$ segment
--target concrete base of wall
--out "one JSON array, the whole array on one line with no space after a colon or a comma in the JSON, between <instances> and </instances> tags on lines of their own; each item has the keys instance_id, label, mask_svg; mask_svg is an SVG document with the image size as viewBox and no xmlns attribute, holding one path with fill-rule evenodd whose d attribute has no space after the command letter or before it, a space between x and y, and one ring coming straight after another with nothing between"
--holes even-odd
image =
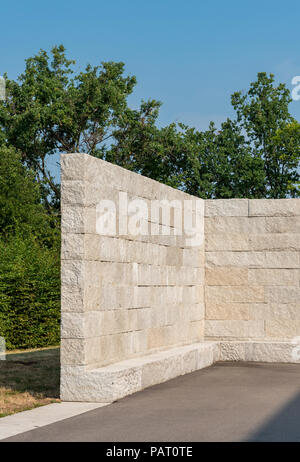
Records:
<instances>
[{"instance_id":1,"label":"concrete base of wall","mask_svg":"<svg viewBox=\"0 0 300 462\"><path fill-rule=\"evenodd\" d=\"M217 343L213 342L202 342L194 344L170 349L146 356L124 361L100 368L88 370L82 367L63 366L61 377L61 400L66 401L107 402L112 402L125 396L139 391L143 389L166 381L171 379L209 366L218 360L219 350Z\"/></svg>"},{"instance_id":2,"label":"concrete base of wall","mask_svg":"<svg viewBox=\"0 0 300 462\"><path fill-rule=\"evenodd\" d=\"M167 381L171 379L209 366L218 361L242 361L300 363L300 354L295 356L295 345L290 342L253 342L230 341L226 342L203 342L171 349L154 354L124 361L100 368L88 370L84 367L63 366L61 386L61 400L66 401L76 401L109 403L148 387Z\"/></svg>"},{"instance_id":3,"label":"concrete base of wall","mask_svg":"<svg viewBox=\"0 0 300 462\"><path fill-rule=\"evenodd\" d=\"M227 342L219 342L219 361L237 361L260 362L287 363L300 363L300 345L296 345L290 341L266 341L268 342L260 341L229 341Z\"/></svg>"}]
</instances>

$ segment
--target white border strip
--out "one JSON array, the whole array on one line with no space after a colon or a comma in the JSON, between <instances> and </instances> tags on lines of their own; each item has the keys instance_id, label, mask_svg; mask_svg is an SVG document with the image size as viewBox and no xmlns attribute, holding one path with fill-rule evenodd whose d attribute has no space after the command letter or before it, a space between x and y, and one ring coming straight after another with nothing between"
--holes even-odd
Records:
<instances>
[{"instance_id":1,"label":"white border strip","mask_svg":"<svg viewBox=\"0 0 300 462\"><path fill-rule=\"evenodd\" d=\"M110 404L96 403L68 402L63 402L61 403L54 403L30 410L18 413L5 417L0 418L0 440L41 427L93 410Z\"/></svg>"}]
</instances>

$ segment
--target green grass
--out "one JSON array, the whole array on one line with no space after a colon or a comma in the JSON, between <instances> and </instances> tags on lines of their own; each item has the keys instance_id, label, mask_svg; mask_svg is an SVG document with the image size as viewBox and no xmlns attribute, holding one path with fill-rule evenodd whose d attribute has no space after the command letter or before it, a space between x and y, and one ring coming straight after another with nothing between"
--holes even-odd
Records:
<instances>
[{"instance_id":1,"label":"green grass","mask_svg":"<svg viewBox=\"0 0 300 462\"><path fill-rule=\"evenodd\" d=\"M6 416L11 414L25 410L32 409L39 406L59 401L59 386L60 378L59 355L59 347L50 347L50 348L25 351L17 351L8 352L5 361L0 360L0 417Z\"/></svg>"}]
</instances>

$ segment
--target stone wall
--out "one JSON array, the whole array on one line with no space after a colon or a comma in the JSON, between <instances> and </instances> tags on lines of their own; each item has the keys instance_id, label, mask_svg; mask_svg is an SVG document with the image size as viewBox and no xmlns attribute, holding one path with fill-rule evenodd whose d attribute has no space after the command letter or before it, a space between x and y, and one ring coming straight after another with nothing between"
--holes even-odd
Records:
<instances>
[{"instance_id":1,"label":"stone wall","mask_svg":"<svg viewBox=\"0 0 300 462\"><path fill-rule=\"evenodd\" d=\"M196 210L195 199L184 193L119 167L84 154L61 155L62 181L62 320L61 359L62 367L76 367L95 368L177 346L202 341L204 334L204 246L203 242L204 210L204 201L197 199L200 209ZM150 201L165 199L178 201L175 206L186 200L191 201L193 212L198 218L198 230L202 244L191 247L184 236L176 232L174 217L176 210L171 208L171 222L162 213L141 217L150 233L139 236L128 234L118 228L120 215L125 204L120 202L120 193L127 193L128 202L141 198L150 208ZM97 206L101 200L113 200L116 206L117 229L115 236L112 231L105 235L99 234L96 226ZM156 235L151 235L149 226L156 226Z\"/></svg>"},{"instance_id":2,"label":"stone wall","mask_svg":"<svg viewBox=\"0 0 300 462\"><path fill-rule=\"evenodd\" d=\"M232 199L234 200L207 200L205 206L205 230L206 280L205 297L206 311L205 334L206 339L223 340L264 340L269 341L291 339L300 335L300 267L299 263L300 247L300 199L262 200Z\"/></svg>"},{"instance_id":3,"label":"stone wall","mask_svg":"<svg viewBox=\"0 0 300 462\"><path fill-rule=\"evenodd\" d=\"M119 167L84 154L61 155L62 179L62 306L61 347L61 399L68 401L89 401L110 402L147 387L208 366L219 360L290 362L300 362L300 345L295 347L295 339L300 336L300 264L300 199L266 200L253 200L241 199L204 201ZM153 204L160 204L163 208L152 211Z\"/></svg>"}]
</instances>

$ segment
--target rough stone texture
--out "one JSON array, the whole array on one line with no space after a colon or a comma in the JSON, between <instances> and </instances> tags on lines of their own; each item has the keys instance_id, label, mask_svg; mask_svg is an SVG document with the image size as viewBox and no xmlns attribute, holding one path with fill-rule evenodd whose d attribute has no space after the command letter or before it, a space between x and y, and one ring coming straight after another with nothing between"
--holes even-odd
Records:
<instances>
[{"instance_id":1,"label":"rough stone texture","mask_svg":"<svg viewBox=\"0 0 300 462\"><path fill-rule=\"evenodd\" d=\"M167 381L180 375L186 374L209 366L218 361L246 361L261 362L300 363L300 355L294 355L295 345L291 342L235 341L207 342L209 341L170 349L138 358L131 359L95 369L90 369L83 366L62 366L61 389L64 401L77 401L109 403L153 385Z\"/></svg>"},{"instance_id":2,"label":"rough stone texture","mask_svg":"<svg viewBox=\"0 0 300 462\"><path fill-rule=\"evenodd\" d=\"M236 199L228 200L220 199L218 200L206 200L205 205L205 217L222 216L248 216L248 199Z\"/></svg>"},{"instance_id":3,"label":"rough stone texture","mask_svg":"<svg viewBox=\"0 0 300 462\"><path fill-rule=\"evenodd\" d=\"M100 398L124 395L149 384L156 383L182 373L182 366L175 360L176 368L171 360L158 366L154 361L142 370L130 367L125 373L106 368L121 362L177 347L203 341L204 335L204 201L119 167L84 154L61 155L62 179L62 272L62 324L61 329L62 399L69 399L68 387L72 386L65 377L76 377L77 391L72 399L81 399L76 395L82 387L82 399L94 400L91 396ZM105 235L97 230L97 207L101 200L112 200L116 209L116 232L112 229ZM126 211L120 197L127 200L128 206L134 200L141 200L149 208L143 211L139 224L143 231L137 236L130 226L130 208L127 233L121 220ZM180 221L175 220L179 215L182 224L182 210L187 203L191 211L193 222L183 221L185 234L180 233ZM187 370L195 370L197 362L194 351L192 365L190 355L186 365ZM110 377L117 382L122 392L110 391ZM171 208L164 204L162 200L170 200ZM154 228L155 234L146 233ZM93 372L84 373L85 369Z\"/></svg>"},{"instance_id":4,"label":"rough stone texture","mask_svg":"<svg viewBox=\"0 0 300 462\"><path fill-rule=\"evenodd\" d=\"M272 217L276 216L280 217L291 216L300 216L300 208L297 200L291 199L256 199L252 200L249 200L249 216L263 216L265 217L270 216Z\"/></svg>"},{"instance_id":5,"label":"rough stone texture","mask_svg":"<svg viewBox=\"0 0 300 462\"><path fill-rule=\"evenodd\" d=\"M300 251L300 199L260 200L233 200L205 201L205 258L206 262L205 295L206 314L205 319L205 339L212 340L233 341L238 339L268 341L292 339L300 335ZM236 355L236 348L240 351L240 346L227 344L229 358ZM268 344L263 350L266 358L272 347ZM276 358L276 353L270 354L270 358ZM259 352L259 344L254 349ZM240 358L245 359L244 351Z\"/></svg>"},{"instance_id":6,"label":"rough stone texture","mask_svg":"<svg viewBox=\"0 0 300 462\"><path fill-rule=\"evenodd\" d=\"M258 320L255 321L251 320L247 321L241 320L207 320L205 323L205 331L206 337L212 339L216 340L221 338L225 340L244 339L246 340L251 339L259 339L264 337L264 320Z\"/></svg>"},{"instance_id":7,"label":"rough stone texture","mask_svg":"<svg viewBox=\"0 0 300 462\"><path fill-rule=\"evenodd\" d=\"M291 363L300 364L299 346L298 349L298 354L295 354L295 343L288 341L280 341L282 342L274 341L248 341L240 342L236 341L226 342L219 342L219 361L242 361L265 362Z\"/></svg>"},{"instance_id":8,"label":"rough stone texture","mask_svg":"<svg viewBox=\"0 0 300 462\"><path fill-rule=\"evenodd\" d=\"M300 337L300 199L266 200L233 199L204 201L119 167L84 154L62 154L62 254L61 396L63 400L110 402L150 386L207 366L218 360L300 362L300 355L294 354ZM116 211L116 226L103 235L97 227L97 206L101 200L113 201ZM143 200L144 207L137 223L142 232L136 236L130 223L136 209L129 211L129 232L125 228L123 219L127 205L118 199L126 197L127 204ZM181 213L185 200L189 205L193 220L187 225ZM180 232L184 221L185 233ZM161 201L169 201L171 208Z\"/></svg>"},{"instance_id":9,"label":"rough stone texture","mask_svg":"<svg viewBox=\"0 0 300 462\"><path fill-rule=\"evenodd\" d=\"M135 358L96 369L89 369L78 367L62 366L61 391L64 401L111 402L150 386L167 381L177 376L192 372L209 366L219 359L219 346L213 342L203 342L195 344L174 348L139 358Z\"/></svg>"}]
</instances>

